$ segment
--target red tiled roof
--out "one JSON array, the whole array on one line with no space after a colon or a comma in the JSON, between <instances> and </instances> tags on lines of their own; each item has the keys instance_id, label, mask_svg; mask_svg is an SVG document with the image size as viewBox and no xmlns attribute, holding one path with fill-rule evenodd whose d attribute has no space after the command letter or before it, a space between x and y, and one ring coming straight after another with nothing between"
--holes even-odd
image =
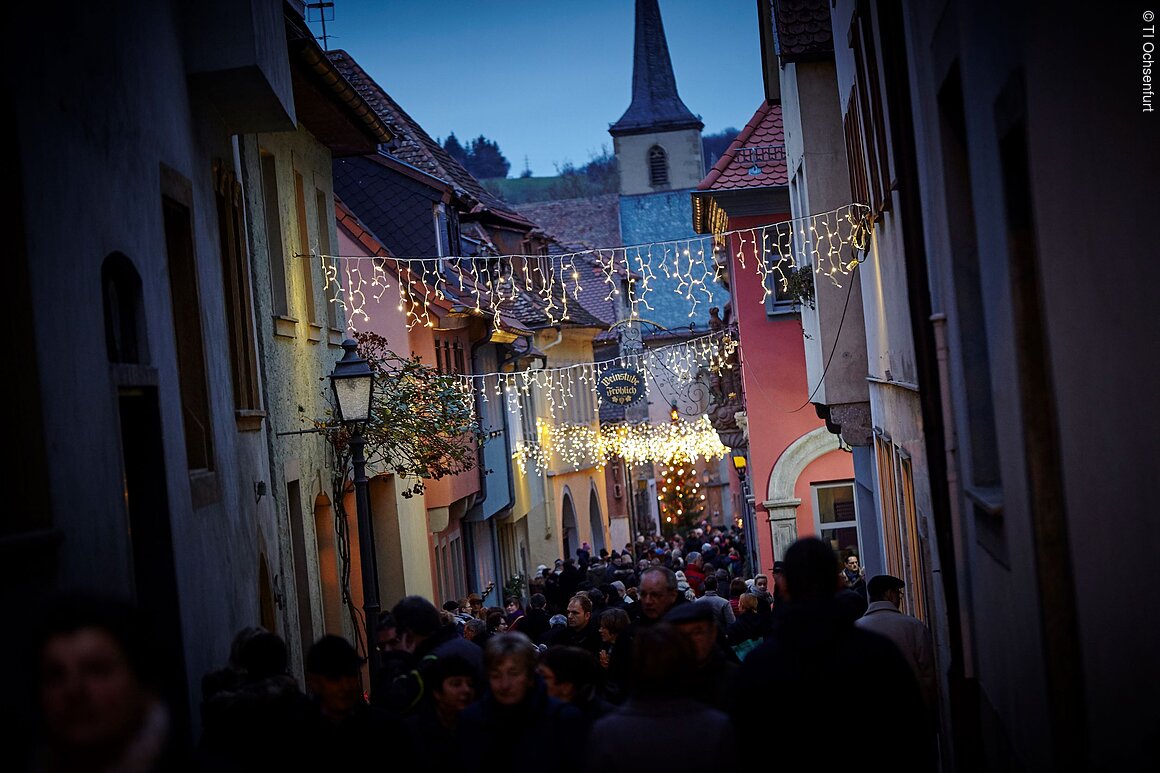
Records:
<instances>
[{"instance_id":1,"label":"red tiled roof","mask_svg":"<svg viewBox=\"0 0 1160 773\"><path fill-rule=\"evenodd\" d=\"M774 13L778 55L783 63L794 62L825 57L833 53L833 42L830 9L828 0L774 0Z\"/></svg>"},{"instance_id":2,"label":"red tiled roof","mask_svg":"<svg viewBox=\"0 0 1160 773\"><path fill-rule=\"evenodd\" d=\"M761 105L752 118L698 186L698 190L707 191L730 190L784 186L788 184L788 175L784 152L784 136L780 104L767 102ZM769 153L771 146L780 146L780 153ZM754 153L745 149L758 149L757 155L759 159L755 165ZM759 170L757 174L750 173L755 169Z\"/></svg>"}]
</instances>

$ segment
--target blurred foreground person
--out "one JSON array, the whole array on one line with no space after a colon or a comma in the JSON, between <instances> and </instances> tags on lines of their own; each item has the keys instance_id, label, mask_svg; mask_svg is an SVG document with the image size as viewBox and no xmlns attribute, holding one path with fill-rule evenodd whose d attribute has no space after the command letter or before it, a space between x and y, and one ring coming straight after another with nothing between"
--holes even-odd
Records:
<instances>
[{"instance_id":1,"label":"blurred foreground person","mask_svg":"<svg viewBox=\"0 0 1160 773\"><path fill-rule=\"evenodd\" d=\"M460 714L458 730L462 762L468 769L501 770L511 773L541 773L545 771L575 771L578 765L578 749L585 737L580 712L576 708L548 695L544 684L537 673L539 651L526 635L516 632L497 633L486 645L484 652L487 692L477 701Z\"/></svg>"},{"instance_id":2,"label":"blurred foreground person","mask_svg":"<svg viewBox=\"0 0 1160 773\"><path fill-rule=\"evenodd\" d=\"M198 750L198 768L207 771L243 771L265 766L292 765L298 763L303 727L310 710L310 703L288 671L288 653L285 641L260 626L241 630L232 643L229 664L226 668L206 674L202 681L202 735Z\"/></svg>"},{"instance_id":3,"label":"blurred foreground person","mask_svg":"<svg viewBox=\"0 0 1160 773\"><path fill-rule=\"evenodd\" d=\"M381 748L399 749L404 740L400 722L384 710L368 705L363 697L361 682L362 659L346 639L335 635L325 635L310 648L305 663L308 689L313 699L313 710L306 721L304 758L298 762L303 768L318 770L338 769L357 764L369 765L381 763Z\"/></svg>"},{"instance_id":4,"label":"blurred foreground person","mask_svg":"<svg viewBox=\"0 0 1160 773\"><path fill-rule=\"evenodd\" d=\"M613 770L637 771L655 769L659 754L687 748L691 738L695 737L696 748L706 751L700 761L690 760L693 766L710 765L715 770L729 771L739 766L738 745L730 720L725 713L685 696L682 680L696 669L697 655L693 643L672 624L662 621L637 631L633 645L634 689L625 703L594 723L586 753L585 770L591 773L606 773Z\"/></svg>"},{"instance_id":5,"label":"blurred foreground person","mask_svg":"<svg viewBox=\"0 0 1160 773\"><path fill-rule=\"evenodd\" d=\"M453 770L460 765L460 753L457 731L460 713L477 698L476 668L461 656L453 655L432 659L422 667L423 678L428 687L427 694L418 709L404 720L413 762L420 761L423 766L436 771Z\"/></svg>"},{"instance_id":6,"label":"blurred foreground person","mask_svg":"<svg viewBox=\"0 0 1160 773\"><path fill-rule=\"evenodd\" d=\"M860 770L930 771L936 768L918 685L908 665L889 640L854 626L845 607L835 598L838 588L838 558L829 545L816 538L803 538L788 548L784 563L788 599L768 640L748 654L741 665L732 713L741 737L759 737L768 730L766 712L770 695L793 696L794 710L780 712L779 733L787 741L778 748L779 763L792 771L815 766L819 748L838 758L858 759ZM864 712L837 728L816 718L833 714L835 696L849 695L853 689L866 698Z\"/></svg>"},{"instance_id":7,"label":"blurred foreground person","mask_svg":"<svg viewBox=\"0 0 1160 773\"><path fill-rule=\"evenodd\" d=\"M164 771L192 769L176 749L170 725L170 712L158 692L156 653L140 614L128 602L88 595L70 595L57 599L48 609L36 637L38 680L37 687L44 737L26 766L33 771Z\"/></svg>"}]
</instances>

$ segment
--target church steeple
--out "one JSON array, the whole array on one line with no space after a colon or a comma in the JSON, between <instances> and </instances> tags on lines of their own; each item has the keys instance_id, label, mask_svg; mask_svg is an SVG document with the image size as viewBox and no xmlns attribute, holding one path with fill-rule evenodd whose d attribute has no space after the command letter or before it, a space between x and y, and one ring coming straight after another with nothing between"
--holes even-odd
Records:
<instances>
[{"instance_id":1,"label":"church steeple","mask_svg":"<svg viewBox=\"0 0 1160 773\"><path fill-rule=\"evenodd\" d=\"M683 104L678 94L660 12L658 0L636 0L634 60L632 101L626 113L608 129L613 137L649 132L678 130L691 128L701 130L704 123Z\"/></svg>"}]
</instances>

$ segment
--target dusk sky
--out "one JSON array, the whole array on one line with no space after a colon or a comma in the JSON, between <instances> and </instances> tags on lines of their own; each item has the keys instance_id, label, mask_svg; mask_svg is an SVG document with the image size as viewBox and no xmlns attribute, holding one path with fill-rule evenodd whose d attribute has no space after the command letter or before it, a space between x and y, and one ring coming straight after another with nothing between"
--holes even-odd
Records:
<instances>
[{"instance_id":1,"label":"dusk sky","mask_svg":"<svg viewBox=\"0 0 1160 773\"><path fill-rule=\"evenodd\" d=\"M519 176L526 159L535 176L555 175L555 165L568 161L581 166L612 141L606 130L628 107L631 96L634 0L334 0L333 20L326 23L329 49L344 49L433 136L443 138L453 131L463 141L482 134L496 141L511 164L510 176ZM686 105L704 121L706 134L745 125L763 99L755 0L660 0L660 6L679 92ZM322 33L320 23L310 23L316 35Z\"/></svg>"}]
</instances>

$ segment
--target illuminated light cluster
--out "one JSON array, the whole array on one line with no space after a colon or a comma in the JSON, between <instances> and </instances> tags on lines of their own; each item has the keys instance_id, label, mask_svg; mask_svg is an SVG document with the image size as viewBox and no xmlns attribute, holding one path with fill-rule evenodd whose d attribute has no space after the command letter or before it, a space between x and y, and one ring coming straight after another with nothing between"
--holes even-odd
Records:
<instances>
[{"instance_id":1,"label":"illuminated light cluster","mask_svg":"<svg viewBox=\"0 0 1160 773\"><path fill-rule=\"evenodd\" d=\"M679 530L697 525L704 510L706 495L701 490L701 483L697 478L693 464L685 460L677 460L661 472L664 482L657 497L660 512L664 517L666 524L671 524L674 529Z\"/></svg>"},{"instance_id":2,"label":"illuminated light cluster","mask_svg":"<svg viewBox=\"0 0 1160 773\"><path fill-rule=\"evenodd\" d=\"M603 467L610 460L620 458L630 464L657 463L671 467L682 464L690 466L699 459L721 459L728 453L706 415L694 421L676 421L661 425L643 423L607 425L600 427L578 424L555 425L537 418L537 442L517 441L511 459L526 474L529 461L541 472L551 467L566 468Z\"/></svg>"},{"instance_id":3,"label":"illuminated light cluster","mask_svg":"<svg viewBox=\"0 0 1160 773\"><path fill-rule=\"evenodd\" d=\"M603 402L596 390L598 379L609 370L619 368L634 369L645 375L656 372L666 372L673 375L673 383L684 386L696 382L704 370L716 375L736 366L730 359L739 346L733 330L722 330L661 347L625 354L605 361L582 363L554 368L526 369L518 371L460 375L466 389L478 393L485 402L491 399L504 399L510 413L517 413L520 397L535 394L548 418L554 419L567 414L569 404L585 394L591 396L591 404L597 411ZM650 379L645 378L645 395L651 393Z\"/></svg>"},{"instance_id":4,"label":"illuminated light cluster","mask_svg":"<svg viewBox=\"0 0 1160 773\"><path fill-rule=\"evenodd\" d=\"M838 285L838 276L849 274L859 262L853 252L866 249L869 234L866 205L851 204L830 211L754 228L733 230L695 238L622 247L594 249L556 255L508 255L488 257L426 257L295 255L322 261L329 301L341 307L351 330L368 320L368 298L381 303L389 291L399 297L395 308L406 316L408 328L433 325L432 305L460 304L492 317L498 329L501 315L524 301L538 307L553 325L569 319L569 306L579 298L583 269L595 265L608 301L624 294L631 320L654 308L648 300L663 289L653 286L659 274L676 281L673 291L689 304L689 317L694 317L701 303L712 304L728 238L736 237L736 258L744 270L747 259L762 281L764 303L777 283L788 287L787 271L808 265Z\"/></svg>"}]
</instances>

